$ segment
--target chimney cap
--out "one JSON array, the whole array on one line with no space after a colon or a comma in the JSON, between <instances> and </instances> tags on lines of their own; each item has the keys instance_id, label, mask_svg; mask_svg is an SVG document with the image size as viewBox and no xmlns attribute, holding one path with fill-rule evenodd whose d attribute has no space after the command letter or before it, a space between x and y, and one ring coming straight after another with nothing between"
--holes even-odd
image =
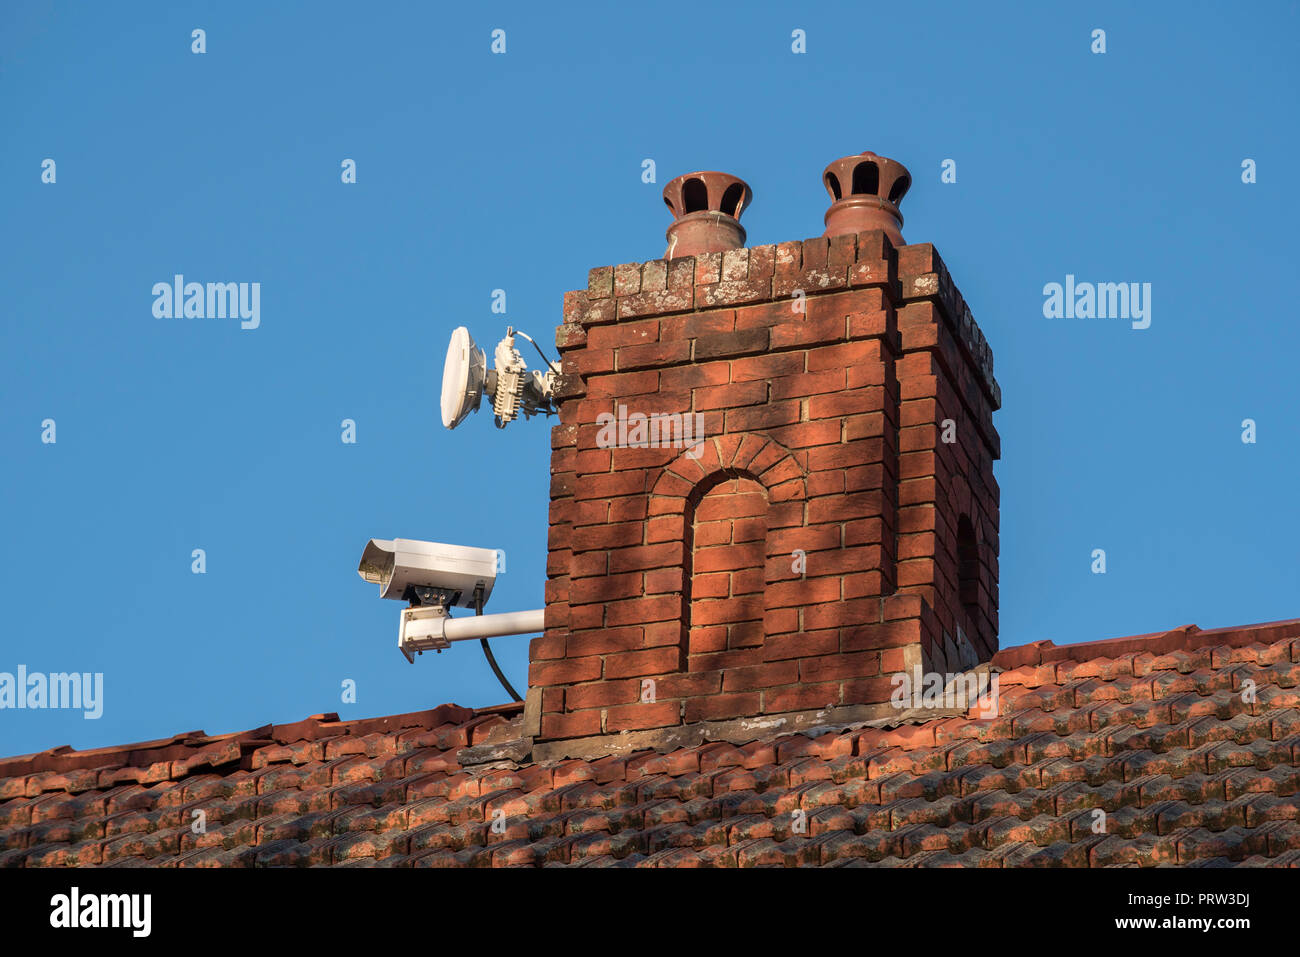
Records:
<instances>
[{"instance_id":1,"label":"chimney cap","mask_svg":"<svg viewBox=\"0 0 1300 957\"><path fill-rule=\"evenodd\" d=\"M745 181L733 175L718 171L696 171L676 177L664 186L663 198L674 218L666 233L669 245L665 257L669 259L743 247L747 235L738 220L752 198L752 191Z\"/></svg>"},{"instance_id":2,"label":"chimney cap","mask_svg":"<svg viewBox=\"0 0 1300 957\"><path fill-rule=\"evenodd\" d=\"M752 197L752 191L745 181L731 174L717 171L696 171L678 176L665 185L663 192L665 203L676 218L695 212L705 211L720 212L738 220Z\"/></svg>"},{"instance_id":3,"label":"chimney cap","mask_svg":"<svg viewBox=\"0 0 1300 957\"><path fill-rule=\"evenodd\" d=\"M901 233L903 218L898 207L911 185L910 173L902 163L869 151L838 158L827 166L823 174L823 183L833 202L825 216L826 236L880 229L884 231L897 246L903 244Z\"/></svg>"}]
</instances>

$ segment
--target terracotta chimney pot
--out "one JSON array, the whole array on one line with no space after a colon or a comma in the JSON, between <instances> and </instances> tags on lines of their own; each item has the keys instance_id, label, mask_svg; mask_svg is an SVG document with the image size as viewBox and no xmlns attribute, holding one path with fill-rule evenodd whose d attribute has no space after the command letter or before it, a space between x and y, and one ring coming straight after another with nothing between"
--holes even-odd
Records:
<instances>
[{"instance_id":1,"label":"terracotta chimney pot","mask_svg":"<svg viewBox=\"0 0 1300 957\"><path fill-rule=\"evenodd\" d=\"M698 171L677 177L665 185L663 199L675 218L665 234L669 244L664 258L669 259L740 248L745 245L746 232L738 220L752 198L752 191L744 181L727 173L712 171Z\"/></svg>"},{"instance_id":2,"label":"terracotta chimney pot","mask_svg":"<svg viewBox=\"0 0 1300 957\"><path fill-rule=\"evenodd\" d=\"M835 160L823 172L823 182L833 201L825 216L825 237L882 229L896 247L905 245L901 233L903 218L898 207L911 184L910 174L901 163L869 151Z\"/></svg>"}]
</instances>

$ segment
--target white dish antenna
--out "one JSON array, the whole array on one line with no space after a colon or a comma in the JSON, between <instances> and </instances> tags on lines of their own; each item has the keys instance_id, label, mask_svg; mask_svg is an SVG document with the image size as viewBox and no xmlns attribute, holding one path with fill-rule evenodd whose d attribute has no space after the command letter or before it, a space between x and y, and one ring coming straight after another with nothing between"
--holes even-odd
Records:
<instances>
[{"instance_id":1,"label":"white dish antenna","mask_svg":"<svg viewBox=\"0 0 1300 957\"><path fill-rule=\"evenodd\" d=\"M442 419L445 427L452 430L472 412L477 410L484 395L490 396L496 426L502 428L521 414L526 418L539 414L554 414L553 397L559 370L543 353L531 337L510 327L495 349L493 369L486 369L486 353L475 344L466 327L453 330L445 364L441 398ZM545 373L528 369L515 344L515 335L521 336L533 344L548 366Z\"/></svg>"},{"instance_id":2,"label":"white dish antenna","mask_svg":"<svg viewBox=\"0 0 1300 957\"><path fill-rule=\"evenodd\" d=\"M447 429L454 429L472 411L477 411L482 396L486 373L486 359L484 351L475 344L467 329L463 326L455 329L452 334L445 361L441 398L442 422Z\"/></svg>"}]
</instances>

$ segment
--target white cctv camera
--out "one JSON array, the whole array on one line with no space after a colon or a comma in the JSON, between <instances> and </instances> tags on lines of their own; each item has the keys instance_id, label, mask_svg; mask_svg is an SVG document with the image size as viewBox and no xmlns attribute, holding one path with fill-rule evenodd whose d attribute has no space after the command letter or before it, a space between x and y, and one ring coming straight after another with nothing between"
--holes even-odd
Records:
<instances>
[{"instance_id":1,"label":"white cctv camera","mask_svg":"<svg viewBox=\"0 0 1300 957\"><path fill-rule=\"evenodd\" d=\"M404 539L371 539L365 548L357 572L366 581L379 584L381 597L407 601L414 605L430 605L444 607L481 608L491 594L497 571L497 554L495 550Z\"/></svg>"},{"instance_id":2,"label":"white cctv camera","mask_svg":"<svg viewBox=\"0 0 1300 957\"><path fill-rule=\"evenodd\" d=\"M399 621L398 647L409 663L426 650L443 651L454 641L480 639L489 664L513 700L522 700L504 676L491 653L487 638L544 631L544 609L483 616L483 608L492 592L498 570L496 550L403 539L371 539L365 548L357 572L366 581L379 584L381 598L409 601L409 607L402 610ZM449 612L452 607L473 608L475 615L454 619Z\"/></svg>"}]
</instances>

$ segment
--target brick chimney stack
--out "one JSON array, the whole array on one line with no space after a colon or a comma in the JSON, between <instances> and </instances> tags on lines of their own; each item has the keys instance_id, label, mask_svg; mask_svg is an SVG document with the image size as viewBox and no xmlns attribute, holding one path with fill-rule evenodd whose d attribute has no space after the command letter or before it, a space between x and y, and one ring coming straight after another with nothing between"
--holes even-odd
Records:
<instances>
[{"instance_id":1,"label":"brick chimney stack","mask_svg":"<svg viewBox=\"0 0 1300 957\"><path fill-rule=\"evenodd\" d=\"M563 371L553 446L545 634L531 643L526 723L539 759L714 739L749 741L756 726L796 728L890 716L891 675L920 666L927 672L958 673L989 659L997 648L998 489L992 471L1000 446L991 416L1001 403L991 352L932 245L902 245L898 205L911 180L902 164L865 152L830 163L823 177L833 200L822 238L746 248L738 217L751 195L744 182L721 173L691 173L668 184L664 196L674 216L666 259L591 269L587 288L567 294L557 340Z\"/></svg>"}]
</instances>

